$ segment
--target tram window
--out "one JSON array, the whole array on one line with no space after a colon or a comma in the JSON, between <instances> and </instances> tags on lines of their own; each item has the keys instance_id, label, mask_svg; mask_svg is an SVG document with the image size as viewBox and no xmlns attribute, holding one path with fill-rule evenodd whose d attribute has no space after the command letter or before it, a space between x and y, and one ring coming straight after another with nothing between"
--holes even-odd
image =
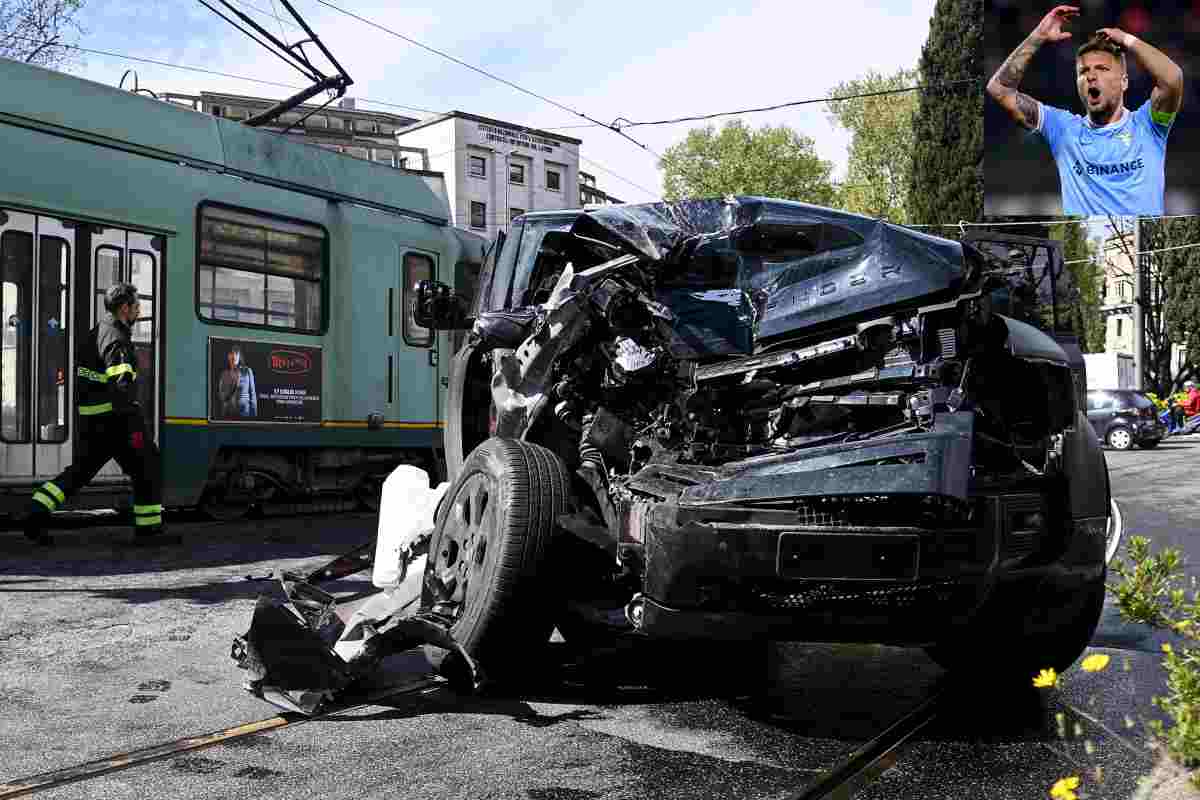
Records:
<instances>
[{"instance_id":1,"label":"tram window","mask_svg":"<svg viewBox=\"0 0 1200 800\"><path fill-rule=\"evenodd\" d=\"M415 317L416 285L419 281L433 279L434 262L428 255L409 252L403 256L403 274L404 282L402 293L404 316L402 332L405 342L411 346L426 347L431 345L433 338L432 330L416 324Z\"/></svg>"},{"instance_id":2,"label":"tram window","mask_svg":"<svg viewBox=\"0 0 1200 800\"><path fill-rule=\"evenodd\" d=\"M325 279L327 259L327 235L321 227L282 220L257 213L205 205L200 210L197 303L201 319L298 331L319 332L324 326L323 283Z\"/></svg>"},{"instance_id":3,"label":"tram window","mask_svg":"<svg viewBox=\"0 0 1200 800\"><path fill-rule=\"evenodd\" d=\"M11 443L30 442L29 377L31 348L30 333L31 292L33 259L33 234L23 231L9 230L0 235L0 317L3 321L3 345L0 349L0 440Z\"/></svg>"},{"instance_id":4,"label":"tram window","mask_svg":"<svg viewBox=\"0 0 1200 800\"><path fill-rule=\"evenodd\" d=\"M121 249L110 245L103 245L95 249L95 278L94 285L96 294L95 301L95 320L103 319L106 312L104 304L104 293L112 284L122 281L122 269L123 253Z\"/></svg>"},{"instance_id":5,"label":"tram window","mask_svg":"<svg viewBox=\"0 0 1200 800\"><path fill-rule=\"evenodd\" d=\"M40 237L39 260L38 381L38 440L44 443L61 443L66 441L68 432L69 406L67 401L68 341L69 276L71 267L70 246L64 239L44 235Z\"/></svg>"}]
</instances>

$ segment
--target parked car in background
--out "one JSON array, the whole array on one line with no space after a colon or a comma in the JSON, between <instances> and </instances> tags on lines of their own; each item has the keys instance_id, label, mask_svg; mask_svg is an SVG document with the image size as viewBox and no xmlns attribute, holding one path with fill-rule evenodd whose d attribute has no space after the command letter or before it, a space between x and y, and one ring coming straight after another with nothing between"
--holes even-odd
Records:
<instances>
[{"instance_id":1,"label":"parked car in background","mask_svg":"<svg viewBox=\"0 0 1200 800\"><path fill-rule=\"evenodd\" d=\"M1148 449L1155 447L1166 436L1167 426L1160 420L1154 402L1142 392L1129 389L1088 390L1087 397L1087 416L1098 438L1110 447L1120 450L1129 450L1135 445Z\"/></svg>"}]
</instances>

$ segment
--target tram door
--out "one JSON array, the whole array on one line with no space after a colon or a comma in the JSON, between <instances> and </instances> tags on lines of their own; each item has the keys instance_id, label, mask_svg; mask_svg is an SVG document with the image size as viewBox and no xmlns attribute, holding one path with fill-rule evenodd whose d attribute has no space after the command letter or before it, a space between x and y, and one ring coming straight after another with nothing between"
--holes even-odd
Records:
<instances>
[{"instance_id":1,"label":"tram door","mask_svg":"<svg viewBox=\"0 0 1200 800\"><path fill-rule=\"evenodd\" d=\"M75 238L74 223L47 216L0 209L0 322L3 326L0 350L0 479L18 480L56 474L70 461L71 447L72 324L69 306Z\"/></svg>"},{"instance_id":2,"label":"tram door","mask_svg":"<svg viewBox=\"0 0 1200 800\"><path fill-rule=\"evenodd\" d=\"M104 293L112 284L123 281L131 283L137 288L141 315L133 326L132 335L137 362L134 366L138 377L138 397L146 422L146 429L158 440L158 412L159 390L157 368L159 361L157 348L159 336L158 282L161 278L163 238L114 227L103 227L91 225L88 240L89 252L87 281L90 285L90 301L88 330L105 316ZM116 462L109 462L99 474L103 477L115 477L122 474ZM82 335L87 332L81 328L78 333Z\"/></svg>"},{"instance_id":3,"label":"tram door","mask_svg":"<svg viewBox=\"0 0 1200 800\"><path fill-rule=\"evenodd\" d=\"M398 353L390 381L399 404L395 406L400 420L408 422L435 423L439 418L438 354L434 331L417 325L414 314L416 294L415 287L419 281L436 279L438 272L437 255L401 246L400 272L400 341L396 342ZM440 442L440 431L435 438Z\"/></svg>"}]
</instances>

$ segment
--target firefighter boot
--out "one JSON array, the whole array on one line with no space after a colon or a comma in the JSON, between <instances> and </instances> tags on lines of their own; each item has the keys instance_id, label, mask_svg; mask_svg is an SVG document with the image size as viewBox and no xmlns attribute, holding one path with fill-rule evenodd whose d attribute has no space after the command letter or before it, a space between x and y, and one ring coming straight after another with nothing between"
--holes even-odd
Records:
<instances>
[{"instance_id":1,"label":"firefighter boot","mask_svg":"<svg viewBox=\"0 0 1200 800\"><path fill-rule=\"evenodd\" d=\"M177 545L182 543L182 537L177 533L169 533L164 525L159 525L135 527L133 545L140 547L151 547L169 545Z\"/></svg>"},{"instance_id":2,"label":"firefighter boot","mask_svg":"<svg viewBox=\"0 0 1200 800\"><path fill-rule=\"evenodd\" d=\"M23 531L26 538L38 545L44 547L52 547L54 543L53 539L46 530L50 515L45 508L40 506L28 512L23 522Z\"/></svg>"}]
</instances>

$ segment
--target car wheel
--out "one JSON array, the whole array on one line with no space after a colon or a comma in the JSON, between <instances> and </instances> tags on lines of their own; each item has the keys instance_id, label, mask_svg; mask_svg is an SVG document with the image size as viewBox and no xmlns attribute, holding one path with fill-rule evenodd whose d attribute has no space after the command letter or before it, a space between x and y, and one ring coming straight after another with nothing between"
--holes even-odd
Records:
<instances>
[{"instance_id":1,"label":"car wheel","mask_svg":"<svg viewBox=\"0 0 1200 800\"><path fill-rule=\"evenodd\" d=\"M1156 440L1143 440L1138 443L1139 447L1143 449L1152 449L1158 446L1161 440L1154 439Z\"/></svg>"},{"instance_id":2,"label":"car wheel","mask_svg":"<svg viewBox=\"0 0 1200 800\"><path fill-rule=\"evenodd\" d=\"M1106 437L1107 444L1111 447L1117 450L1127 450L1131 449L1134 443L1133 437L1128 428L1118 426L1109 430Z\"/></svg>"},{"instance_id":3,"label":"car wheel","mask_svg":"<svg viewBox=\"0 0 1200 800\"><path fill-rule=\"evenodd\" d=\"M424 603L454 618L451 633L492 678L501 678L532 649L548 643L556 604L544 589L553 585L545 573L546 555L558 518L568 507L569 479L564 464L554 453L540 446L516 440L490 438L470 453L440 507L426 567Z\"/></svg>"},{"instance_id":4,"label":"car wheel","mask_svg":"<svg viewBox=\"0 0 1200 800\"><path fill-rule=\"evenodd\" d=\"M1060 673L1072 665L1085 651L1098 626L1103 608L1106 588L1103 578L1080 589L1074 603L1054 607L1016 608L986 616L975 624L975 629L981 631L981 636L960 639L926 648L926 653L940 666L952 672L983 675L1000 685L1031 686L1033 678L1043 669L1050 668ZM1025 619L1054 617L1054 633L1034 635L1006 634L1005 629L1019 628Z\"/></svg>"}]
</instances>

